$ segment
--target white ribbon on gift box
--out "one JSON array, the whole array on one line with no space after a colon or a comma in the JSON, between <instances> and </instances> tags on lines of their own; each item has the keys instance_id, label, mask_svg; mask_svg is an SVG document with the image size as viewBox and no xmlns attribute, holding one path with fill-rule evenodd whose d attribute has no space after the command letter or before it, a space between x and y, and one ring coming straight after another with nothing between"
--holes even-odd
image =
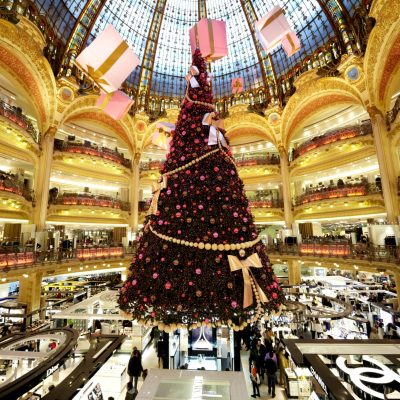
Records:
<instances>
[{"instance_id":1,"label":"white ribbon on gift box","mask_svg":"<svg viewBox=\"0 0 400 400\"><path fill-rule=\"evenodd\" d=\"M212 125L213 124L210 125L207 121L209 118L210 113L206 113L203 118L202 123L202 124L206 126L210 126L209 136L208 141L208 145L214 145L218 144L218 138L219 136L219 141L223 147L228 147L227 143L223 135L218 129L218 128Z\"/></svg>"},{"instance_id":2,"label":"white ribbon on gift box","mask_svg":"<svg viewBox=\"0 0 400 400\"><path fill-rule=\"evenodd\" d=\"M185 78L189 81L192 88L199 88L200 86L195 76L199 75L199 70L196 66L192 65L190 68L189 73Z\"/></svg>"}]
</instances>

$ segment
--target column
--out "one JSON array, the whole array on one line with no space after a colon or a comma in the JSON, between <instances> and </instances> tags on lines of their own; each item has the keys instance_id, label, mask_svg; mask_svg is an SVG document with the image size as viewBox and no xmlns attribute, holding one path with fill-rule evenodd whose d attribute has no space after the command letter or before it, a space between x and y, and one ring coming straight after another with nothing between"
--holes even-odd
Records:
<instances>
[{"instance_id":1,"label":"column","mask_svg":"<svg viewBox=\"0 0 400 400\"><path fill-rule=\"evenodd\" d=\"M132 163L132 177L129 188L130 194L131 211L129 224L133 232L137 232L138 228L139 208L138 209L139 201L139 182L140 174L139 163L140 155L136 154Z\"/></svg>"},{"instance_id":2,"label":"column","mask_svg":"<svg viewBox=\"0 0 400 400\"><path fill-rule=\"evenodd\" d=\"M286 228L292 229L293 220L292 201L290 189L290 184L289 165L288 156L287 152L283 146L279 146L280 164L281 173L282 181L282 188L284 211L284 216Z\"/></svg>"},{"instance_id":3,"label":"column","mask_svg":"<svg viewBox=\"0 0 400 400\"><path fill-rule=\"evenodd\" d=\"M289 260L288 262L287 260L288 270L288 277L289 285L299 285L301 282L301 266L300 266L298 261L296 260Z\"/></svg>"},{"instance_id":4,"label":"column","mask_svg":"<svg viewBox=\"0 0 400 400\"><path fill-rule=\"evenodd\" d=\"M373 107L368 107L368 112L371 118L374 141L379 166L383 196L387 215L387 220L389 224L394 224L398 222L397 178L392 149L388 136L384 116L374 105Z\"/></svg>"},{"instance_id":5,"label":"column","mask_svg":"<svg viewBox=\"0 0 400 400\"><path fill-rule=\"evenodd\" d=\"M393 308L395 311L399 311L400 309L400 274L399 272L395 272L393 271L395 285L396 285L397 301L394 302L393 307Z\"/></svg>"},{"instance_id":6,"label":"column","mask_svg":"<svg viewBox=\"0 0 400 400\"><path fill-rule=\"evenodd\" d=\"M27 313L39 309L41 304L41 286L43 274L44 273L38 272L35 273L29 273L28 277L21 277L19 280L19 293L18 300L19 302L27 304Z\"/></svg>"},{"instance_id":7,"label":"column","mask_svg":"<svg viewBox=\"0 0 400 400\"><path fill-rule=\"evenodd\" d=\"M33 223L36 224L36 231L44 231L47 214L50 180L51 168L53 156L54 142L54 138L57 131L57 127L51 126L42 137L41 144L41 153L38 164L35 169L34 182L35 206L33 216Z\"/></svg>"}]
</instances>

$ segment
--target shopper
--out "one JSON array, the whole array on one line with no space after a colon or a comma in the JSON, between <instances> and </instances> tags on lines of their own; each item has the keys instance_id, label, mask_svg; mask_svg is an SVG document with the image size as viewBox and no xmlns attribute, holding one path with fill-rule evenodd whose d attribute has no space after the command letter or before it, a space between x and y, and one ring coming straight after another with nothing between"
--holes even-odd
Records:
<instances>
[{"instance_id":1,"label":"shopper","mask_svg":"<svg viewBox=\"0 0 400 400\"><path fill-rule=\"evenodd\" d=\"M324 332L321 324L319 320L320 319L316 319L314 324L315 328L315 333L317 338L321 338Z\"/></svg>"},{"instance_id":2,"label":"shopper","mask_svg":"<svg viewBox=\"0 0 400 400\"><path fill-rule=\"evenodd\" d=\"M163 341L160 339L157 344L157 351L158 363L158 367L161 368L162 364L163 357L164 351Z\"/></svg>"},{"instance_id":3,"label":"shopper","mask_svg":"<svg viewBox=\"0 0 400 400\"><path fill-rule=\"evenodd\" d=\"M137 392L134 388L132 382L128 382L127 385L127 390L125 398L125 400L134 400L136 398Z\"/></svg>"},{"instance_id":4,"label":"shopper","mask_svg":"<svg viewBox=\"0 0 400 400\"><path fill-rule=\"evenodd\" d=\"M369 339L373 340L374 339L381 339L379 335L378 330L376 327L373 327L369 336Z\"/></svg>"},{"instance_id":5,"label":"shopper","mask_svg":"<svg viewBox=\"0 0 400 400\"><path fill-rule=\"evenodd\" d=\"M250 396L254 398L259 397L260 397L259 384L260 386L260 378L255 364L254 362L251 366L251 370L250 377L252 383L253 389L253 394Z\"/></svg>"},{"instance_id":6,"label":"shopper","mask_svg":"<svg viewBox=\"0 0 400 400\"><path fill-rule=\"evenodd\" d=\"M283 386L285 385L285 369L289 367L289 362L287 357L286 352L284 347L280 347L277 354L278 354L279 374L279 384Z\"/></svg>"},{"instance_id":7,"label":"shopper","mask_svg":"<svg viewBox=\"0 0 400 400\"><path fill-rule=\"evenodd\" d=\"M384 327L383 322L379 322L378 327L378 333L379 339L383 339L384 337Z\"/></svg>"},{"instance_id":8,"label":"shopper","mask_svg":"<svg viewBox=\"0 0 400 400\"><path fill-rule=\"evenodd\" d=\"M277 371L277 361L276 356L272 350L266 357L265 364L265 369L267 376L268 388L268 392L274 399L275 395L275 375Z\"/></svg>"},{"instance_id":9,"label":"shopper","mask_svg":"<svg viewBox=\"0 0 400 400\"><path fill-rule=\"evenodd\" d=\"M132 382L134 378L134 387L135 391L137 391L137 387L138 379L141 374L143 371L143 369L141 361L141 357L139 352L136 348L134 350L128 364L128 368L129 382L133 383Z\"/></svg>"},{"instance_id":10,"label":"shopper","mask_svg":"<svg viewBox=\"0 0 400 400\"><path fill-rule=\"evenodd\" d=\"M310 323L310 328L312 339L315 339L316 332L315 329L315 320L311 320Z\"/></svg>"}]
</instances>

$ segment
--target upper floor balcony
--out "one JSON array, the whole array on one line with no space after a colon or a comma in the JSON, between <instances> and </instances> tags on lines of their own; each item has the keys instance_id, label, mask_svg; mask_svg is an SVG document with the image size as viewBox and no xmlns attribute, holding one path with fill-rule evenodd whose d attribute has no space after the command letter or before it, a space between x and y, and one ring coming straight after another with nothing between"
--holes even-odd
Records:
<instances>
[{"instance_id":1,"label":"upper floor balcony","mask_svg":"<svg viewBox=\"0 0 400 400\"><path fill-rule=\"evenodd\" d=\"M341 185L325 187L319 187L312 189L308 189L307 192L301 195L294 198L294 204L297 206L303 205L309 203L316 202L333 199L348 197L362 196L366 196L372 194L382 194L382 188L380 184L374 184L365 182L363 183L358 183L351 185Z\"/></svg>"},{"instance_id":2,"label":"upper floor balcony","mask_svg":"<svg viewBox=\"0 0 400 400\"><path fill-rule=\"evenodd\" d=\"M53 167L66 173L76 174L77 166L81 171L85 171L85 175L98 179L103 179L125 181L129 179L131 168L131 160L126 159L123 154L118 151L97 145L88 141L83 142L74 140L64 141L55 138L54 148L55 152L53 158Z\"/></svg>"},{"instance_id":3,"label":"upper floor balcony","mask_svg":"<svg viewBox=\"0 0 400 400\"><path fill-rule=\"evenodd\" d=\"M249 204L250 208L283 208L283 200L281 199L260 200L257 200L249 199Z\"/></svg>"},{"instance_id":4,"label":"upper floor balcony","mask_svg":"<svg viewBox=\"0 0 400 400\"><path fill-rule=\"evenodd\" d=\"M96 195L88 193L77 193L63 192L56 197L48 199L50 204L59 205L77 206L92 207L100 207L117 209L123 211L130 211L131 207L129 202L122 201L119 199L104 195Z\"/></svg>"},{"instance_id":5,"label":"upper floor balcony","mask_svg":"<svg viewBox=\"0 0 400 400\"><path fill-rule=\"evenodd\" d=\"M291 161L290 166L292 176L298 176L318 172L325 169L329 169L357 161L363 161L367 158L375 154L374 144L372 134L372 126L369 119L361 124L332 130L322 135L313 138L303 143L291 151L290 157ZM332 158L332 152L336 154Z\"/></svg>"},{"instance_id":6,"label":"upper floor balcony","mask_svg":"<svg viewBox=\"0 0 400 400\"><path fill-rule=\"evenodd\" d=\"M29 219L31 216L33 203L34 199L32 190L26 188L16 175L15 175L0 171L0 216L4 218L14 218Z\"/></svg>"},{"instance_id":7,"label":"upper floor balcony","mask_svg":"<svg viewBox=\"0 0 400 400\"><path fill-rule=\"evenodd\" d=\"M279 155L267 153L266 155L264 154L249 156L244 156L234 155L235 160L237 167L246 167L264 165L279 165L280 163L280 159Z\"/></svg>"},{"instance_id":8,"label":"upper floor balcony","mask_svg":"<svg viewBox=\"0 0 400 400\"><path fill-rule=\"evenodd\" d=\"M22 129L25 132L33 139L33 141L37 143L39 140L39 136L31 121L24 115L19 107L12 106L1 100L0 101L0 116L5 118Z\"/></svg>"}]
</instances>

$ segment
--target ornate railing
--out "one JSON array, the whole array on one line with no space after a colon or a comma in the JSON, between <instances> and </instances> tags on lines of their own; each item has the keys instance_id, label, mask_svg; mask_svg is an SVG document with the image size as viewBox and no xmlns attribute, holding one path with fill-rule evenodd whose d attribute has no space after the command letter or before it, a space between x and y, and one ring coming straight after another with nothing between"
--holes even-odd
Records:
<instances>
[{"instance_id":1,"label":"ornate railing","mask_svg":"<svg viewBox=\"0 0 400 400\"><path fill-rule=\"evenodd\" d=\"M32 247L20 248L12 247L13 248L0 247L0 269L12 267L16 268L34 264L45 263L55 263L67 260L70 261L76 260L77 261L104 259L119 258L123 257L127 254L131 254L135 251L135 247L125 248L121 246L91 247L69 248L60 248L52 250L33 251Z\"/></svg>"},{"instance_id":2,"label":"ornate railing","mask_svg":"<svg viewBox=\"0 0 400 400\"><path fill-rule=\"evenodd\" d=\"M258 165L279 165L280 163L280 159L279 155L273 154L268 154L266 155L260 155L241 159L241 157L239 156L234 156L236 164L238 167L242 167Z\"/></svg>"},{"instance_id":3,"label":"ornate railing","mask_svg":"<svg viewBox=\"0 0 400 400\"><path fill-rule=\"evenodd\" d=\"M150 171L154 170L157 171L161 169L164 163L163 161L160 161L156 160L158 161L141 162L140 165L140 170L143 171Z\"/></svg>"},{"instance_id":4,"label":"ornate railing","mask_svg":"<svg viewBox=\"0 0 400 400\"><path fill-rule=\"evenodd\" d=\"M372 133L372 126L370 120L360 125L346 127L329 131L322 135L314 137L311 139L303 143L297 148L292 150L291 159L292 161L297 158L306 153L314 149L331 143L348 139L359 136L367 135Z\"/></svg>"},{"instance_id":5,"label":"ornate railing","mask_svg":"<svg viewBox=\"0 0 400 400\"><path fill-rule=\"evenodd\" d=\"M359 184L349 185L342 187L329 187L322 189L315 189L315 191L306 193L296 197L294 200L295 205L297 206L308 203L313 202L330 199L348 197L360 196L364 196L370 194L382 193L382 189L380 185L374 184L364 183L366 184Z\"/></svg>"},{"instance_id":6,"label":"ornate railing","mask_svg":"<svg viewBox=\"0 0 400 400\"><path fill-rule=\"evenodd\" d=\"M108 208L120 209L123 211L130 211L131 207L129 202L125 202L118 199L113 198L109 196L97 195L92 195L84 193L68 193L64 192L59 195L55 198L51 199L50 204L74 205L89 206L103 207Z\"/></svg>"},{"instance_id":7,"label":"ornate railing","mask_svg":"<svg viewBox=\"0 0 400 400\"><path fill-rule=\"evenodd\" d=\"M20 196L22 196L27 200L31 202L33 201L33 194L32 190L29 190L24 187L22 183L14 179L3 176L0 172L0 191L2 191L16 194Z\"/></svg>"},{"instance_id":8,"label":"ornate railing","mask_svg":"<svg viewBox=\"0 0 400 400\"><path fill-rule=\"evenodd\" d=\"M24 130L33 138L35 142L38 142L39 138L38 134L34 127L32 123L22 112L20 108L12 106L8 104L1 100L0 101L0 115L6 118L22 128Z\"/></svg>"},{"instance_id":9,"label":"ornate railing","mask_svg":"<svg viewBox=\"0 0 400 400\"><path fill-rule=\"evenodd\" d=\"M252 208L282 208L283 206L283 200L281 199L272 199L270 200L263 200L265 201L259 200L249 200L249 206Z\"/></svg>"},{"instance_id":10,"label":"ornate railing","mask_svg":"<svg viewBox=\"0 0 400 400\"><path fill-rule=\"evenodd\" d=\"M116 150L114 150L104 147L98 147L90 143L77 143L65 142L61 140L56 139L54 146L55 150L72 153L79 154L84 154L88 155L102 158L116 163L124 166L127 168L132 169L131 160L126 159L123 155Z\"/></svg>"},{"instance_id":11,"label":"ornate railing","mask_svg":"<svg viewBox=\"0 0 400 400\"><path fill-rule=\"evenodd\" d=\"M385 262L391 262L400 263L400 248L397 246L386 246L367 244L330 243L302 243L298 245L289 245L285 244L269 245L267 247L267 252L270 254L291 255L296 256L303 256L335 258L354 259L374 261Z\"/></svg>"}]
</instances>

